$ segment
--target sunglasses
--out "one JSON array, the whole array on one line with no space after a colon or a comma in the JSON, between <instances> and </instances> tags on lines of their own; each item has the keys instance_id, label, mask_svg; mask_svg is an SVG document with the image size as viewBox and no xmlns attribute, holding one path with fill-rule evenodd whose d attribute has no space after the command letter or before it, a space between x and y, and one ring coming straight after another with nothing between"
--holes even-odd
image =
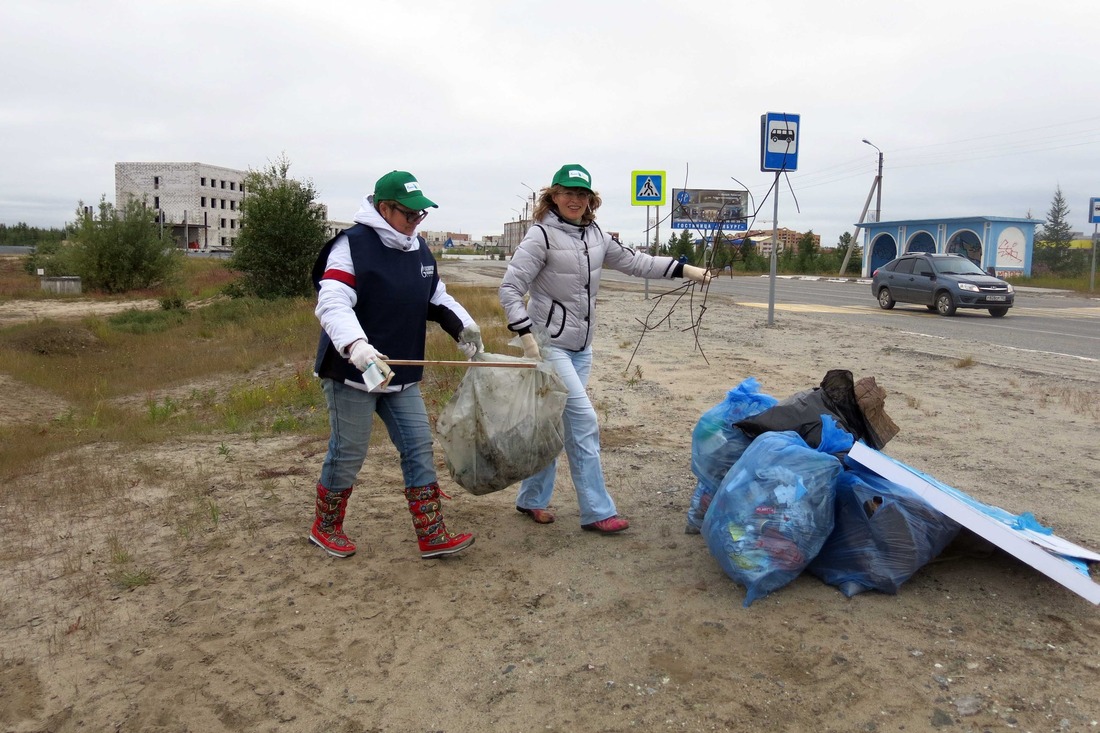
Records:
<instances>
[{"instance_id":1,"label":"sunglasses","mask_svg":"<svg viewBox=\"0 0 1100 733\"><path fill-rule=\"evenodd\" d=\"M558 194L567 198L587 199L591 193L587 190L574 188L563 188Z\"/></svg>"},{"instance_id":2,"label":"sunglasses","mask_svg":"<svg viewBox=\"0 0 1100 733\"><path fill-rule=\"evenodd\" d=\"M422 210L418 211L409 209L394 202L388 202L391 207L405 216L407 223L411 224L423 220L428 214L428 210Z\"/></svg>"}]
</instances>

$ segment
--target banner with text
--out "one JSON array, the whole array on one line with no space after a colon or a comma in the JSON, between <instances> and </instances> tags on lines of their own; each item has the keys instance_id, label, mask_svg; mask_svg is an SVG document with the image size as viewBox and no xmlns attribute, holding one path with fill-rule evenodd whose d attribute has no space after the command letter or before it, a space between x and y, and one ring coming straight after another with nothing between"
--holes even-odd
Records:
<instances>
[{"instance_id":1,"label":"banner with text","mask_svg":"<svg viewBox=\"0 0 1100 733\"><path fill-rule=\"evenodd\" d=\"M741 190L690 189L677 189L673 188L673 209L671 223L672 229L693 229L701 231L746 231L747 225L748 192Z\"/></svg>"}]
</instances>

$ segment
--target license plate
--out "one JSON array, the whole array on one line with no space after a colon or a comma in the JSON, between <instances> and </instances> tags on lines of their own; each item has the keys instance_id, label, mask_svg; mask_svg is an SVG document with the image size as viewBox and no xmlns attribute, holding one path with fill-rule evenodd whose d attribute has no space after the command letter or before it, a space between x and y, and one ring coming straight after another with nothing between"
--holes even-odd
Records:
<instances>
[{"instance_id":1,"label":"license plate","mask_svg":"<svg viewBox=\"0 0 1100 733\"><path fill-rule=\"evenodd\" d=\"M1002 302L1006 300L1006 296L1002 295L987 295L986 298L987 301L996 302Z\"/></svg>"}]
</instances>

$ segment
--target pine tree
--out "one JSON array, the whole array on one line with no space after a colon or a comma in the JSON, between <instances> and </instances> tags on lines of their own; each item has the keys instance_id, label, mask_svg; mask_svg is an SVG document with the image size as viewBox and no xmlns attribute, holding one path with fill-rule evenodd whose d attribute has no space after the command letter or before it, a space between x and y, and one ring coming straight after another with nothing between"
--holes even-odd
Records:
<instances>
[{"instance_id":1,"label":"pine tree","mask_svg":"<svg viewBox=\"0 0 1100 733\"><path fill-rule=\"evenodd\" d=\"M1063 270L1068 266L1070 258L1070 243L1072 239L1072 231L1068 221L1070 210L1058 185L1046 217L1046 223L1036 236L1035 261L1055 272Z\"/></svg>"}]
</instances>

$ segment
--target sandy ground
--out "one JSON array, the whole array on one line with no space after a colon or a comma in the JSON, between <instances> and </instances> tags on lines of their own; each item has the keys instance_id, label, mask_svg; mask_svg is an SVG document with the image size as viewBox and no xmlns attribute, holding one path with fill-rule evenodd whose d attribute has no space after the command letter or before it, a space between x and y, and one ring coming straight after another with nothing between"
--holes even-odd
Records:
<instances>
[{"instance_id":1,"label":"sandy ground","mask_svg":"<svg viewBox=\"0 0 1100 733\"><path fill-rule=\"evenodd\" d=\"M603 290L591 393L601 416L605 476L631 530L611 538L582 531L567 472L559 471L555 525L537 526L513 510L515 488L476 498L449 481L437 450L450 527L477 535L473 548L447 560L420 561L392 446L378 443L352 499L346 528L361 550L345 561L329 557L306 541L323 441L214 435L122 453L107 444L94 449L105 469L82 473L82 455L66 456L0 489L0 728L4 731L712 731L1096 731L1100 717L1100 609L1006 554L956 546L916 574L895 597L868 592L850 599L809 575L744 609L744 589L726 577L698 535L684 535L685 513L696 482L689 469L691 431L699 416L748 375L779 398L816 385L830 367L874 376L889 394L885 405L902 430L885 452L983 500L1016 513L1030 511L1068 540L1100 549L1097 435L1100 421L1100 370L1093 364L942 339L906 344L891 327L853 334L823 314L778 311L775 327L766 327L766 311L712 297L699 339L707 360L696 351L685 302L662 329L646 336L629 372L625 371L651 303L630 289ZM133 554L132 566L150 569L156 581L124 592L111 584L112 554L121 545ZM450 264L442 270L450 282L478 282L477 267ZM64 504L51 500L52 485L81 486L83 499ZM128 502L97 500L104 485L124 487ZM42 491L39 501L12 500L27 485ZM4 405L4 422L23 419L10 399ZM300 361L307 364L313 344L302 344ZM20 390L8 379L0 392Z\"/></svg>"}]
</instances>

